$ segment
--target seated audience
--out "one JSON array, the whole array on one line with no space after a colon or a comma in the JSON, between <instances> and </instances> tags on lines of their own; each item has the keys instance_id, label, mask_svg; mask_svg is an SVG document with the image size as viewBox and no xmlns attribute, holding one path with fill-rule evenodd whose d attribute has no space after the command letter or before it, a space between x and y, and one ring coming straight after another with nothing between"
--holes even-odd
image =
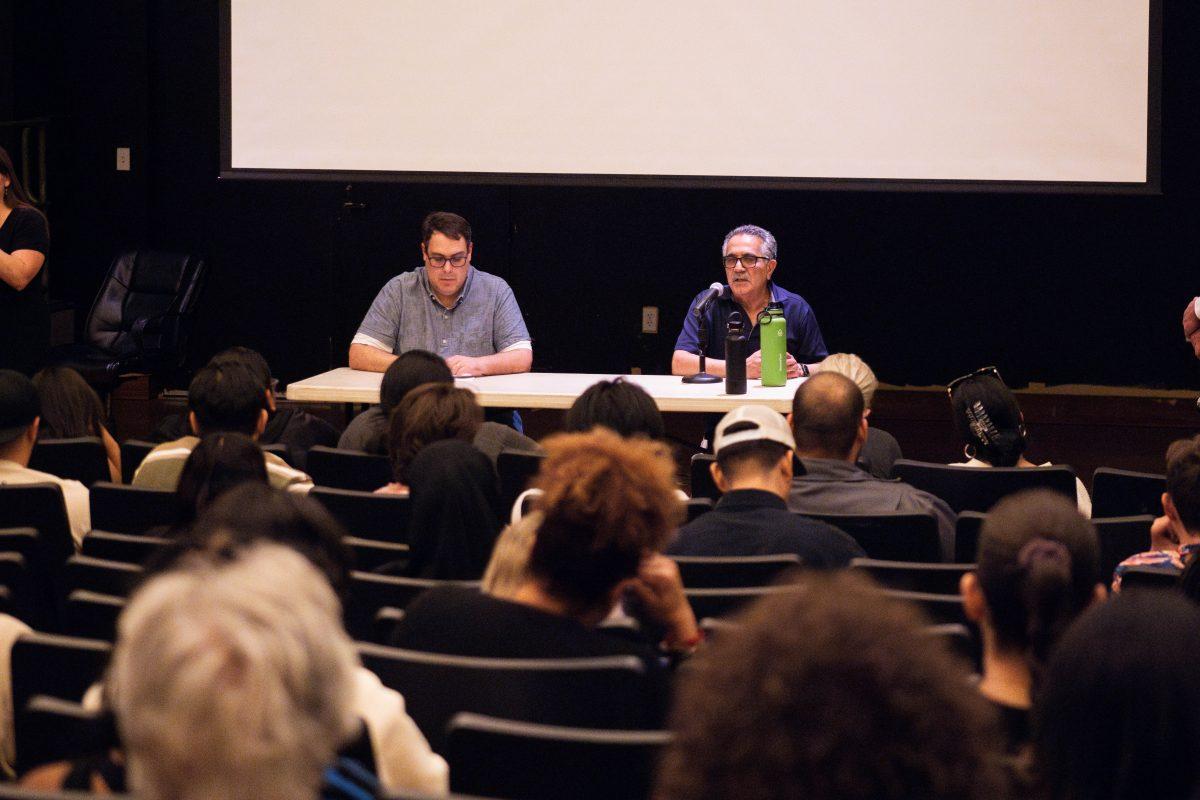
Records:
<instances>
[{"instance_id":1,"label":"seated audience","mask_svg":"<svg viewBox=\"0 0 1200 800\"><path fill-rule=\"evenodd\" d=\"M213 433L200 441L185 461L175 492L177 516L171 529L179 531L192 524L200 512L226 491L246 482L268 483L264 452L251 438L238 433Z\"/></svg>"},{"instance_id":2,"label":"seated audience","mask_svg":"<svg viewBox=\"0 0 1200 800\"><path fill-rule=\"evenodd\" d=\"M338 435L333 425L298 406L279 409L275 389L278 382L273 377L268 363L260 353L247 347L234 346L210 358L210 364L239 364L250 370L260 381L264 395L264 404L269 417L257 441L262 445L282 444L287 448L288 463L304 471L308 449L314 446L334 446ZM165 442L183 438L191 432L186 415L172 414L163 419L150 437L153 442Z\"/></svg>"},{"instance_id":3,"label":"seated audience","mask_svg":"<svg viewBox=\"0 0 1200 800\"><path fill-rule=\"evenodd\" d=\"M876 477L889 479L895 462L903 457L899 443L891 434L878 428L868 426L866 439L856 462L860 467ZM869 416L874 393L878 386L878 381L872 369L856 354L837 353L830 356L820 363L819 370L843 375L853 381L862 391L867 415Z\"/></svg>"},{"instance_id":4,"label":"seated audience","mask_svg":"<svg viewBox=\"0 0 1200 800\"><path fill-rule=\"evenodd\" d=\"M189 411L188 419L192 435L158 445L145 458L134 474L133 485L162 490L175 491L184 463L201 438L214 433L229 432L241 433L257 441L267 423L268 413L264 398L264 391L260 378L244 365L230 362L210 363L196 373L189 387L188 396ZM291 467L282 459L271 453L264 453L269 480L272 486L306 491L312 487L312 480L304 473Z\"/></svg>"},{"instance_id":5,"label":"seated audience","mask_svg":"<svg viewBox=\"0 0 1200 800\"><path fill-rule=\"evenodd\" d=\"M451 439L471 443L483 422L483 412L471 391L445 383L429 383L421 386L409 392L393 411L389 430L388 453L394 481L375 491L388 494L408 494L412 477L410 468L413 461L423 448L435 442Z\"/></svg>"},{"instance_id":6,"label":"seated audience","mask_svg":"<svg viewBox=\"0 0 1200 800\"><path fill-rule=\"evenodd\" d=\"M704 655L694 660L680 680L670 724L676 736L665 752L654 797L666 800L745 798L752 800L910 800L982 800L1005 796L989 709L969 683L964 669L943 646L923 633L924 621L912 606L882 600L875 585L850 572L807 574L795 591L771 595L750 607L737 626L722 632Z\"/></svg>"},{"instance_id":7,"label":"seated audience","mask_svg":"<svg viewBox=\"0 0 1200 800\"><path fill-rule=\"evenodd\" d=\"M603 426L625 437L641 436L654 440L665 440L665 426L659 409L648 393L636 384L617 378L595 383L582 393L574 402L564 417L563 426L566 432L586 432L597 426Z\"/></svg>"},{"instance_id":8,"label":"seated audience","mask_svg":"<svg viewBox=\"0 0 1200 800\"><path fill-rule=\"evenodd\" d=\"M11 652L14 644L18 638L32 630L26 623L8 614L0 613L0 780L12 779L15 774L15 742L12 694Z\"/></svg>"},{"instance_id":9,"label":"seated audience","mask_svg":"<svg viewBox=\"0 0 1200 800\"><path fill-rule=\"evenodd\" d=\"M230 564L191 560L174 571L154 577L135 593L121 616L106 685L128 767L128 788L143 800L222 799L227 800L318 799L324 772L354 769L335 762L337 750L351 739L358 726L354 705L356 656L352 643L340 627L338 600L316 570L299 555L275 544L251 548Z\"/></svg>"},{"instance_id":10,"label":"seated audience","mask_svg":"<svg viewBox=\"0 0 1200 800\"><path fill-rule=\"evenodd\" d=\"M380 403L356 416L350 423L338 441L338 448L362 451L380 455L386 455L390 415L403 398L413 389L425 383L453 383L453 376L449 367L441 357L428 351L416 349L404 352L397 357L383 374L380 389ZM540 452L540 448L535 441L508 426L497 422L485 420L480 426L472 443L494 463L502 450L515 450L525 452Z\"/></svg>"},{"instance_id":11,"label":"seated audience","mask_svg":"<svg viewBox=\"0 0 1200 800\"><path fill-rule=\"evenodd\" d=\"M607 430L583 434L559 434L544 441L548 456L534 482L544 493L539 502L541 520L530 553L526 577L506 600L461 587L442 587L425 593L406 608L406 614L395 628L392 644L403 648L468 656L522 658L544 658L636 655L645 662L651 682L660 683L665 680L663 654L690 652L702 637L685 596L676 565L659 552L683 513L673 487L674 466L661 445L645 440L626 440ZM665 631L660 650L597 628L626 592L639 602L646 616ZM665 697L664 685L655 694Z\"/></svg>"},{"instance_id":12,"label":"seated audience","mask_svg":"<svg viewBox=\"0 0 1200 800\"><path fill-rule=\"evenodd\" d=\"M944 560L953 559L956 515L942 499L898 481L889 481L874 477L854 464L868 433L863 394L852 381L840 374L821 372L801 384L794 395L791 419L794 439L806 473L793 477L788 503L789 509L803 513L870 514L895 511L929 513L937 519Z\"/></svg>"},{"instance_id":13,"label":"seated audience","mask_svg":"<svg viewBox=\"0 0 1200 800\"><path fill-rule=\"evenodd\" d=\"M964 454L968 459L962 466L979 467L1022 467L1051 466L1050 462L1035 464L1024 457L1029 437L1020 408L1014 395L1004 383L994 367L989 367L950 382L948 388L956 430L964 446ZM1091 498L1081 480L1076 477L1076 492L1079 511L1087 517L1091 516Z\"/></svg>"},{"instance_id":14,"label":"seated audience","mask_svg":"<svg viewBox=\"0 0 1200 800\"><path fill-rule=\"evenodd\" d=\"M1050 651L1070 623L1090 604L1107 596L1099 576L1099 547L1095 529L1066 498L1049 490L1025 491L1003 499L989 512L981 530L976 571L962 577L961 590L966 616L981 627L983 643L983 669L979 689L985 698L997 708L1006 734L1009 754L1022 756L1030 740L1029 710Z\"/></svg>"},{"instance_id":15,"label":"seated audience","mask_svg":"<svg viewBox=\"0 0 1200 800\"><path fill-rule=\"evenodd\" d=\"M682 527L666 550L671 555L698 556L744 556L795 553L806 566L820 568L845 567L854 557L865 557L865 553L853 538L831 526L788 511L786 502L793 475L794 438L782 414L763 406L743 405L727 413L716 427L714 441L716 461L710 468L716 485L724 493L713 510Z\"/></svg>"},{"instance_id":16,"label":"seated audience","mask_svg":"<svg viewBox=\"0 0 1200 800\"><path fill-rule=\"evenodd\" d=\"M1112 577L1112 591L1120 591L1122 574L1129 568L1135 566L1170 567L1182 570L1200 549L1200 437L1174 441L1167 450L1165 490L1162 496L1164 515L1155 520L1150 531L1150 549L1125 559L1116 568Z\"/></svg>"},{"instance_id":17,"label":"seated audience","mask_svg":"<svg viewBox=\"0 0 1200 800\"><path fill-rule=\"evenodd\" d=\"M37 391L28 377L12 370L0 370L0 485L17 485L39 483L54 483L61 487L73 539L77 550L81 548L84 537L91 528L88 490L80 481L63 479L53 475L27 468L38 436L40 424L40 404Z\"/></svg>"},{"instance_id":18,"label":"seated audience","mask_svg":"<svg viewBox=\"0 0 1200 800\"><path fill-rule=\"evenodd\" d=\"M1036 768L1046 788L1045 796L1057 800L1122 800L1195 798L1200 787L1200 681L1196 681L1196 665L1200 663L1200 608L1173 591L1132 591L1090 608L1071 626L1053 651L1034 711Z\"/></svg>"},{"instance_id":19,"label":"seated audience","mask_svg":"<svg viewBox=\"0 0 1200 800\"><path fill-rule=\"evenodd\" d=\"M39 430L39 439L61 439L83 437L101 438L106 452L111 480L117 483L121 482L120 448L104 424L105 416L103 405L98 395L79 373L68 367L55 366L42 369L32 379L39 396L41 407L41 424Z\"/></svg>"},{"instance_id":20,"label":"seated audience","mask_svg":"<svg viewBox=\"0 0 1200 800\"><path fill-rule=\"evenodd\" d=\"M421 450L411 464L411 495L412 499L408 561L405 574L412 577L452 580L479 580L488 562L499 530L497 479L491 462L471 444L456 440L434 442Z\"/></svg>"}]
</instances>

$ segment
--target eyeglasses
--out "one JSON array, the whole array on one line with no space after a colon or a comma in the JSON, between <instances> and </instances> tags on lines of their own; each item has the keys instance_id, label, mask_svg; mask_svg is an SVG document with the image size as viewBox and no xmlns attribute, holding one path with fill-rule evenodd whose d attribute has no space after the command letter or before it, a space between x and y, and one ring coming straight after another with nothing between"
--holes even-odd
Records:
<instances>
[{"instance_id":1,"label":"eyeglasses","mask_svg":"<svg viewBox=\"0 0 1200 800\"><path fill-rule=\"evenodd\" d=\"M429 264L436 268L443 268L448 261L454 267L463 267L467 262L468 258L468 254L464 253L459 253L449 257L439 254L427 254L426 257Z\"/></svg>"},{"instance_id":2,"label":"eyeglasses","mask_svg":"<svg viewBox=\"0 0 1200 800\"><path fill-rule=\"evenodd\" d=\"M988 366L979 369L950 381L947 387L947 395L952 399L954 390L963 382L977 377L990 376L995 378L1002 383L1004 382L996 366Z\"/></svg>"},{"instance_id":3,"label":"eyeglasses","mask_svg":"<svg viewBox=\"0 0 1200 800\"><path fill-rule=\"evenodd\" d=\"M732 269L739 261L747 270L756 267L759 261L769 261L770 259L765 256L761 256L747 253L740 255L730 254L723 257L724 266L728 269Z\"/></svg>"}]
</instances>

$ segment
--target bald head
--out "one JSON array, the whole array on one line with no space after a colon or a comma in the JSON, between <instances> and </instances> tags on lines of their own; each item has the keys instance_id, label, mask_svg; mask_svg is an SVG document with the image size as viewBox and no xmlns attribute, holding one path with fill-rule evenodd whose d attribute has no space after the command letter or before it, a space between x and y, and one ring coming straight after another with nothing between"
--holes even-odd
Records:
<instances>
[{"instance_id":1,"label":"bald head","mask_svg":"<svg viewBox=\"0 0 1200 800\"><path fill-rule=\"evenodd\" d=\"M863 394L855 383L842 375L830 372L820 372L807 380L797 389L792 406L792 423L797 455L802 457L853 460L861 444L859 437L863 423L864 401Z\"/></svg>"}]
</instances>

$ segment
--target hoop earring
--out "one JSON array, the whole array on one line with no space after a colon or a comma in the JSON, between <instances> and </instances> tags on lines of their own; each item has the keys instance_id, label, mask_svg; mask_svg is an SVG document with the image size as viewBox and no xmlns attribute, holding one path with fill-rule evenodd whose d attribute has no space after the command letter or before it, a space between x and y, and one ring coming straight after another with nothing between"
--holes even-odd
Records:
<instances>
[{"instance_id":1,"label":"hoop earring","mask_svg":"<svg viewBox=\"0 0 1200 800\"><path fill-rule=\"evenodd\" d=\"M973 444L966 444L963 449L964 454L968 460L973 460L976 456L976 450Z\"/></svg>"}]
</instances>

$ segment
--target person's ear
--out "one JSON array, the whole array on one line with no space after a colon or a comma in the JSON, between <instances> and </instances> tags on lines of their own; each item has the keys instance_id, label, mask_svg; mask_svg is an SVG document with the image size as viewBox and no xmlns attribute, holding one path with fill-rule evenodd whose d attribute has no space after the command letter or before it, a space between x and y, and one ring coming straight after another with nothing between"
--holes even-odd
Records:
<instances>
[{"instance_id":1,"label":"person's ear","mask_svg":"<svg viewBox=\"0 0 1200 800\"><path fill-rule=\"evenodd\" d=\"M719 490L723 493L729 492L729 484L725 476L718 463L714 461L710 465L709 470L714 482Z\"/></svg>"},{"instance_id":2,"label":"person's ear","mask_svg":"<svg viewBox=\"0 0 1200 800\"><path fill-rule=\"evenodd\" d=\"M868 419L871 413L871 408L867 406L864 410L863 415L864 419Z\"/></svg>"},{"instance_id":3,"label":"person's ear","mask_svg":"<svg viewBox=\"0 0 1200 800\"><path fill-rule=\"evenodd\" d=\"M976 572L967 572L960 578L960 590L965 616L971 621L977 624L981 623L987 614L986 602Z\"/></svg>"},{"instance_id":4,"label":"person's ear","mask_svg":"<svg viewBox=\"0 0 1200 800\"><path fill-rule=\"evenodd\" d=\"M1106 601L1109 595L1107 590L1103 583L1097 583L1094 588L1093 596L1088 605L1089 606Z\"/></svg>"},{"instance_id":5,"label":"person's ear","mask_svg":"<svg viewBox=\"0 0 1200 800\"><path fill-rule=\"evenodd\" d=\"M777 259L772 259L767 263L765 271L767 279L771 279L772 276L777 266Z\"/></svg>"},{"instance_id":6,"label":"person's ear","mask_svg":"<svg viewBox=\"0 0 1200 800\"><path fill-rule=\"evenodd\" d=\"M1169 493L1164 492L1161 497L1161 502L1166 516L1170 519L1173 524L1181 522L1177 508L1174 503L1172 498Z\"/></svg>"},{"instance_id":7,"label":"person's ear","mask_svg":"<svg viewBox=\"0 0 1200 800\"><path fill-rule=\"evenodd\" d=\"M260 409L259 412L255 428L254 436L252 438L257 441L265 429L268 419L268 414L266 409Z\"/></svg>"},{"instance_id":8,"label":"person's ear","mask_svg":"<svg viewBox=\"0 0 1200 800\"><path fill-rule=\"evenodd\" d=\"M794 451L788 450L781 458L777 466L780 471L783 478L790 483L794 475L793 463L794 455Z\"/></svg>"},{"instance_id":9,"label":"person's ear","mask_svg":"<svg viewBox=\"0 0 1200 800\"><path fill-rule=\"evenodd\" d=\"M427 249L426 245L423 241L420 245L420 250L422 258L423 263L427 263Z\"/></svg>"},{"instance_id":10,"label":"person's ear","mask_svg":"<svg viewBox=\"0 0 1200 800\"><path fill-rule=\"evenodd\" d=\"M194 411L189 411L188 416L188 421L190 429L193 435L198 436L200 435L200 429L196 415Z\"/></svg>"},{"instance_id":11,"label":"person's ear","mask_svg":"<svg viewBox=\"0 0 1200 800\"><path fill-rule=\"evenodd\" d=\"M467 263L470 264L472 260L473 254L473 242L468 244L467 249Z\"/></svg>"},{"instance_id":12,"label":"person's ear","mask_svg":"<svg viewBox=\"0 0 1200 800\"><path fill-rule=\"evenodd\" d=\"M275 413L277 410L277 401L274 392L269 388L265 390L266 403L267 409L269 413Z\"/></svg>"},{"instance_id":13,"label":"person's ear","mask_svg":"<svg viewBox=\"0 0 1200 800\"><path fill-rule=\"evenodd\" d=\"M36 443L38 437L38 433L40 429L40 416L36 418L31 422L26 435L30 443Z\"/></svg>"}]
</instances>

